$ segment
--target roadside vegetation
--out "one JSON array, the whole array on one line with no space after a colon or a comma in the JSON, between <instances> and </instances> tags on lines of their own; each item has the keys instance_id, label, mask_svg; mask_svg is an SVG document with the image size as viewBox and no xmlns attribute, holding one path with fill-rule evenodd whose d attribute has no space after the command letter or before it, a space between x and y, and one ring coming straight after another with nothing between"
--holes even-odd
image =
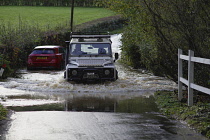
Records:
<instances>
[{"instance_id":1,"label":"roadside vegetation","mask_svg":"<svg viewBox=\"0 0 210 140\"><path fill-rule=\"evenodd\" d=\"M7 109L5 109L1 104L0 107L0 121L6 119L7 115L7 111L8 113Z\"/></svg>"},{"instance_id":2,"label":"roadside vegetation","mask_svg":"<svg viewBox=\"0 0 210 140\"><path fill-rule=\"evenodd\" d=\"M197 101L193 106L189 107L186 102L188 100L182 100L182 102L178 101L176 92L164 91L158 91L160 92L156 92L155 96L156 102L162 113L170 118L179 120L184 121L192 128L196 129L195 130L208 138L210 138L210 106L208 98L205 97L208 95L196 96L196 101Z\"/></svg>"}]
</instances>

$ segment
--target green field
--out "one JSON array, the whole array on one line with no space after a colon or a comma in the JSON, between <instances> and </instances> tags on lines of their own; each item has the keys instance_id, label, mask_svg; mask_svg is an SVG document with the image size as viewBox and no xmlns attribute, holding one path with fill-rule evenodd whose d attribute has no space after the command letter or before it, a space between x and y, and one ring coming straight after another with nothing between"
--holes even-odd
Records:
<instances>
[{"instance_id":1,"label":"green field","mask_svg":"<svg viewBox=\"0 0 210 140\"><path fill-rule=\"evenodd\" d=\"M22 24L35 25L40 28L45 30L48 29L52 29L56 27L67 26L69 26L70 20L70 16L71 8L69 7L41 7L21 6L0 6L0 25L9 25L13 27L19 27L21 23ZM79 7L75 7L74 12L74 25L76 25L89 21L96 19L110 16L115 15L115 13L107 9L103 8L95 8Z\"/></svg>"}]
</instances>

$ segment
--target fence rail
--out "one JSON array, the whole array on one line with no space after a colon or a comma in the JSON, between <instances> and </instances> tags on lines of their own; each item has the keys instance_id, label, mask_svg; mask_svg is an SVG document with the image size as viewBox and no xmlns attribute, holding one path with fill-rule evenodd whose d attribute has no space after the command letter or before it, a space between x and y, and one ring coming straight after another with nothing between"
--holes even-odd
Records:
<instances>
[{"instance_id":1,"label":"fence rail","mask_svg":"<svg viewBox=\"0 0 210 140\"><path fill-rule=\"evenodd\" d=\"M193 104L193 90L197 90L199 91L210 95L210 89L201 86L194 83L194 63L200 63L210 65L210 59L207 59L198 57L194 57L194 52L191 50L189 50L188 56L182 54L182 50L180 49L178 49L178 97L180 101L183 97L183 93L182 90L183 84L187 85L188 87L188 106L192 106ZM184 60L188 61L188 79L183 78L183 69L182 60Z\"/></svg>"}]
</instances>

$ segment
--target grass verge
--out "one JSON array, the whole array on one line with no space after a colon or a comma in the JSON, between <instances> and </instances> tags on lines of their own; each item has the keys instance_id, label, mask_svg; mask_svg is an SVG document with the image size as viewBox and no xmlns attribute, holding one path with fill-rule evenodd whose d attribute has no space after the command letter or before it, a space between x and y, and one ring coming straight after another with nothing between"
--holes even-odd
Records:
<instances>
[{"instance_id":1,"label":"grass verge","mask_svg":"<svg viewBox=\"0 0 210 140\"><path fill-rule=\"evenodd\" d=\"M208 138L210 138L210 103L196 102L193 106L189 107L186 103L181 103L177 98L178 96L176 92L164 91L159 91L155 93L155 96L156 102L162 113L170 118L181 120L185 121L191 127L195 129L195 130Z\"/></svg>"},{"instance_id":2,"label":"grass verge","mask_svg":"<svg viewBox=\"0 0 210 140\"><path fill-rule=\"evenodd\" d=\"M0 121L6 119L7 117L7 113L8 113L7 109L5 109L1 104L0 107Z\"/></svg>"}]
</instances>

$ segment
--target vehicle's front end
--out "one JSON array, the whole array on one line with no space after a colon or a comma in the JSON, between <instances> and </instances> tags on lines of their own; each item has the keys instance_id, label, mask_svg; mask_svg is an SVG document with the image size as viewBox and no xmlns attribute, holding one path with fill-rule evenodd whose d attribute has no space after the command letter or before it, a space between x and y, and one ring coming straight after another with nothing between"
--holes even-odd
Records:
<instances>
[{"instance_id":1,"label":"vehicle's front end","mask_svg":"<svg viewBox=\"0 0 210 140\"><path fill-rule=\"evenodd\" d=\"M70 80L76 81L97 80L116 80L117 78L117 71L113 64L113 60L108 59L110 58L103 57L105 58L99 57L97 58L87 57L84 58L82 57L79 58L74 58L69 62L71 63L66 66L66 75L69 81Z\"/></svg>"}]
</instances>

